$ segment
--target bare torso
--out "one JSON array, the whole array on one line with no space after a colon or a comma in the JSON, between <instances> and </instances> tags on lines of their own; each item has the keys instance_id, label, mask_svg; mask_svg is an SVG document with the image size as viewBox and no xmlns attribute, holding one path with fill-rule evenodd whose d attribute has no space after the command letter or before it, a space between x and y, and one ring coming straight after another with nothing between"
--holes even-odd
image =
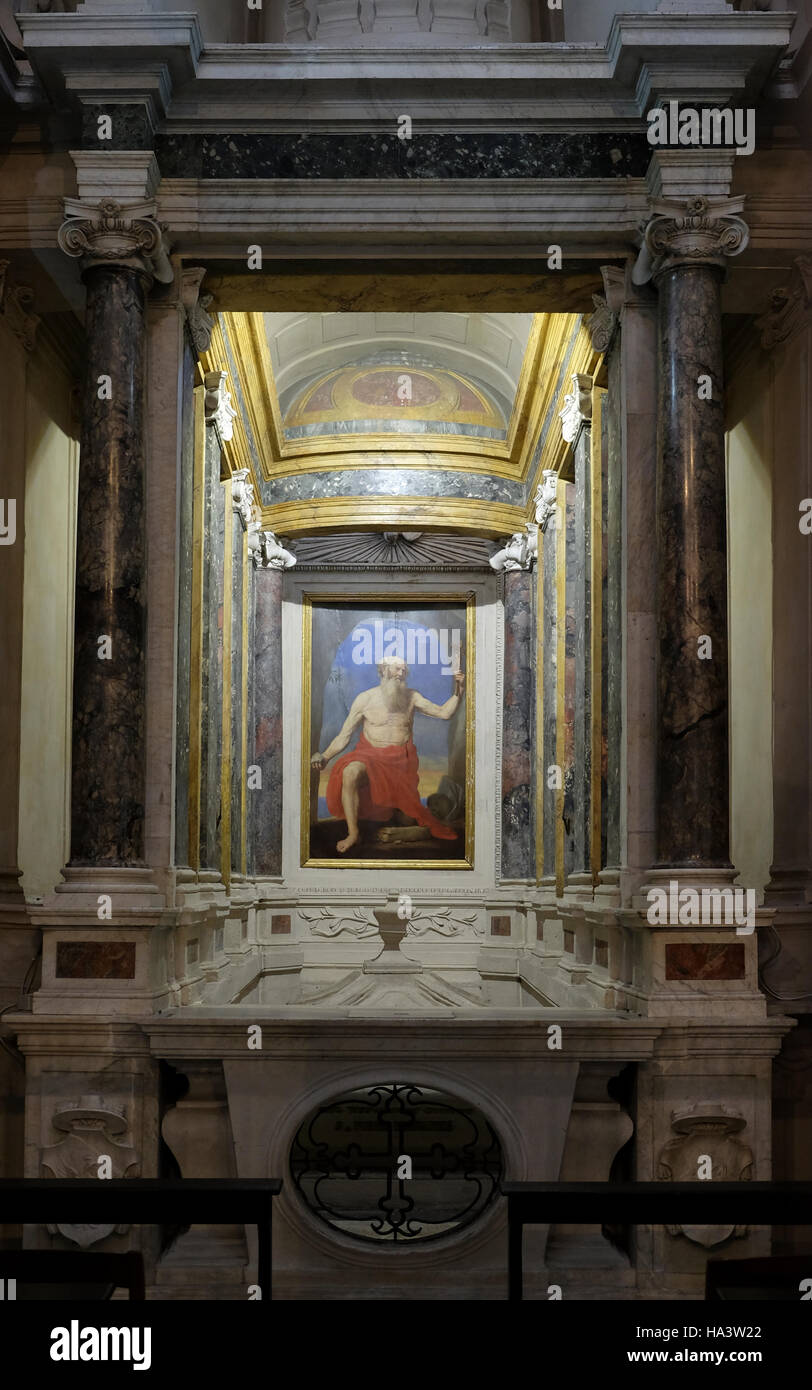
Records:
<instances>
[{"instance_id":1,"label":"bare torso","mask_svg":"<svg viewBox=\"0 0 812 1390\"><path fill-rule=\"evenodd\" d=\"M411 738L413 729L415 691L407 690L408 701L403 709L393 710L386 706L380 687L374 687L368 693L363 705L363 722L362 731L369 743L377 747L383 747L406 744Z\"/></svg>"}]
</instances>

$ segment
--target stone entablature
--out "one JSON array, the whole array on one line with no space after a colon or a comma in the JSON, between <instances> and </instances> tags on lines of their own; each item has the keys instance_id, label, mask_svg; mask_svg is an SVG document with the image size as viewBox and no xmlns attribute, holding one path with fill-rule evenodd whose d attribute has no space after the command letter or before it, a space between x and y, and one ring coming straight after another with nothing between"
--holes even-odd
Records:
<instances>
[{"instance_id":1,"label":"stone entablature","mask_svg":"<svg viewBox=\"0 0 812 1390\"><path fill-rule=\"evenodd\" d=\"M511 8L525 8L521 0L483 0L359 0L288 0L285 13L285 40L290 43L312 42L336 44L365 42L373 44L406 42L442 44L460 40L474 44L483 40L509 41L511 37Z\"/></svg>"}]
</instances>

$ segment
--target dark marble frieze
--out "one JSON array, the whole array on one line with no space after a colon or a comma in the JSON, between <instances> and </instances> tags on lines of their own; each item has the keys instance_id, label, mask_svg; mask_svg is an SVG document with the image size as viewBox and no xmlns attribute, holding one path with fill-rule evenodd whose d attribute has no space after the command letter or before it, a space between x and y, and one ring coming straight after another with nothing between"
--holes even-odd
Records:
<instances>
[{"instance_id":1,"label":"dark marble frieze","mask_svg":"<svg viewBox=\"0 0 812 1390\"><path fill-rule=\"evenodd\" d=\"M153 149L154 129L146 104L140 103L118 103L112 102L93 104L82 107L81 149L91 149L103 151L144 151ZM100 118L109 117L109 126L100 123ZM106 133L104 138L100 138L100 132ZM109 130L109 138L105 137Z\"/></svg>"},{"instance_id":2,"label":"dark marble frieze","mask_svg":"<svg viewBox=\"0 0 812 1390\"><path fill-rule=\"evenodd\" d=\"M416 132L410 141L400 141L394 132L358 132L336 133L312 131L299 133L165 133L155 136L155 150L163 178L227 179L567 179L644 177L651 154L645 133L569 132ZM90 143L94 149L99 144L94 121Z\"/></svg>"},{"instance_id":3,"label":"dark marble frieze","mask_svg":"<svg viewBox=\"0 0 812 1390\"><path fill-rule=\"evenodd\" d=\"M376 569L453 567L468 570L483 570L490 574L489 559L492 549L491 543L482 539L447 535L386 532L307 537L289 542L297 561L297 569L347 566L353 569L371 567Z\"/></svg>"},{"instance_id":4,"label":"dark marble frieze","mask_svg":"<svg viewBox=\"0 0 812 1390\"><path fill-rule=\"evenodd\" d=\"M525 487L521 483L484 474L475 474L444 469L389 467L327 470L260 481L262 505L267 506L297 501L344 497L368 496L465 498L525 506Z\"/></svg>"}]
</instances>

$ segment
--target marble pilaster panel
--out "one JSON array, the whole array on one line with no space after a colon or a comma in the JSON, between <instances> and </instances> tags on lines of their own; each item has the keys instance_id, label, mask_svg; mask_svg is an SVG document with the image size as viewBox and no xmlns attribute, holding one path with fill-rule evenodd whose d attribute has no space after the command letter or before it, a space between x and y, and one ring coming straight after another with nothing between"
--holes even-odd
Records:
<instances>
[{"instance_id":1,"label":"marble pilaster panel","mask_svg":"<svg viewBox=\"0 0 812 1390\"><path fill-rule=\"evenodd\" d=\"M85 271L87 360L78 503L73 706L72 809L71 865L141 865L144 861L145 763L145 654L146 618L144 436L143 430L145 277L131 266L93 264Z\"/></svg>"},{"instance_id":2,"label":"marble pilaster panel","mask_svg":"<svg viewBox=\"0 0 812 1390\"><path fill-rule=\"evenodd\" d=\"M543 727L541 734L542 768L536 772L543 777L542 817L543 851L543 881L549 888L555 885L555 874L557 790L549 772L556 764L557 642L557 579L556 556L557 545L556 512L552 513L540 538L539 561L542 569L544 613L543 617L542 668L542 709Z\"/></svg>"},{"instance_id":3,"label":"marble pilaster panel","mask_svg":"<svg viewBox=\"0 0 812 1390\"><path fill-rule=\"evenodd\" d=\"M621 353L617 343L611 351L608 363L608 386L603 417L606 434L606 446L602 453L603 461L602 500L604 540L602 551L603 566L602 701L602 735L605 751L605 768L602 780L601 866L616 873L620 866L620 790L621 782L620 751L622 727L622 626L621 603L622 559L622 445L620 415L621 391Z\"/></svg>"},{"instance_id":4,"label":"marble pilaster panel","mask_svg":"<svg viewBox=\"0 0 812 1390\"><path fill-rule=\"evenodd\" d=\"M194 383L195 361L190 343L185 341L182 368L182 392L178 592L177 685L175 797L175 864L188 867L190 858L189 791L191 648L193 544L194 427Z\"/></svg>"},{"instance_id":5,"label":"marble pilaster panel","mask_svg":"<svg viewBox=\"0 0 812 1390\"><path fill-rule=\"evenodd\" d=\"M201 866L218 871L221 866L221 826L222 812L221 771L223 751L222 707L223 695L223 629L225 572L224 557L226 496L220 477L220 451L213 428L207 431L206 459L208 538L206 559L208 571L207 602L204 612L209 631L207 647L204 660L206 669L204 722L207 726L206 749L206 794L201 799L201 839L205 841L205 856L201 845Z\"/></svg>"},{"instance_id":6,"label":"marble pilaster panel","mask_svg":"<svg viewBox=\"0 0 812 1390\"><path fill-rule=\"evenodd\" d=\"M253 730L254 749L252 761L261 771L261 785L248 792L250 839L252 845L254 872L258 875L277 875L281 873L282 853L282 571L271 568L258 568L254 575L254 707Z\"/></svg>"},{"instance_id":7,"label":"marble pilaster panel","mask_svg":"<svg viewBox=\"0 0 812 1390\"><path fill-rule=\"evenodd\" d=\"M576 551L575 528L575 485L568 482L565 487L565 509L564 514L565 536L565 567L563 579L565 591L564 671L563 692L563 723L564 727L562 776L563 780L564 866L565 882L576 866L575 849L575 703L576 681L576 622L575 603Z\"/></svg>"},{"instance_id":8,"label":"marble pilaster panel","mask_svg":"<svg viewBox=\"0 0 812 1390\"><path fill-rule=\"evenodd\" d=\"M4 365L0 398L3 408L3 436L2 521L14 543L0 546L0 649L3 653L4 676L0 684L0 804L4 808L0 819L0 921L24 920L25 900L19 881L18 849L20 758L20 726L22 681L25 485L26 464L25 433L26 352L22 340L0 319L0 343ZM16 986L13 995L2 1003L12 1002L17 996Z\"/></svg>"},{"instance_id":9,"label":"marble pilaster panel","mask_svg":"<svg viewBox=\"0 0 812 1390\"><path fill-rule=\"evenodd\" d=\"M225 677L231 681L231 738L230 783L231 796L230 845L231 869L233 875L242 872L242 799L245 776L245 750L243 744L243 694L242 681L243 643L244 529L239 513L235 510L232 521L231 592L231 615L230 670Z\"/></svg>"},{"instance_id":10,"label":"marble pilaster panel","mask_svg":"<svg viewBox=\"0 0 812 1390\"><path fill-rule=\"evenodd\" d=\"M188 814L186 775L188 771L188 621L185 648L179 638L176 592L189 587L191 562L179 577L186 556L179 552L179 509L182 505L183 412L192 406L184 400L184 390L192 388L184 379L184 314L178 295L174 291L169 299L151 300L147 307L147 363L146 396L149 408L146 432L146 529L148 534L146 672L146 757L145 856L160 885L168 887L168 869L175 861L173 818L173 801L177 806L176 771L176 732L175 693L179 686L175 652L185 652L186 678L181 687L186 699L185 761L181 805Z\"/></svg>"},{"instance_id":11,"label":"marble pilaster panel","mask_svg":"<svg viewBox=\"0 0 812 1390\"><path fill-rule=\"evenodd\" d=\"M501 876L506 879L535 879L535 783L534 760L535 712L535 577L531 570L515 569L504 574L504 612L505 636L502 725L502 834Z\"/></svg>"},{"instance_id":12,"label":"marble pilaster panel","mask_svg":"<svg viewBox=\"0 0 812 1390\"><path fill-rule=\"evenodd\" d=\"M591 667L590 654L591 632L591 499L590 495L591 449L591 428L582 427L575 444L575 465L573 538L574 692L572 819L572 874L591 874Z\"/></svg>"}]
</instances>

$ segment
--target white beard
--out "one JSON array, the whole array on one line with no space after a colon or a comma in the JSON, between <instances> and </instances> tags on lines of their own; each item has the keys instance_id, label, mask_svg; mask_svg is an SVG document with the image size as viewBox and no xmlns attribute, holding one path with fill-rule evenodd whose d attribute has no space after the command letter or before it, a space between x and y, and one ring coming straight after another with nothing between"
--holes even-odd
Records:
<instances>
[{"instance_id":1,"label":"white beard","mask_svg":"<svg viewBox=\"0 0 812 1390\"><path fill-rule=\"evenodd\" d=\"M405 684L389 676L384 676L381 680L381 693L386 708L391 711L404 711L408 707L409 699L409 690Z\"/></svg>"}]
</instances>

